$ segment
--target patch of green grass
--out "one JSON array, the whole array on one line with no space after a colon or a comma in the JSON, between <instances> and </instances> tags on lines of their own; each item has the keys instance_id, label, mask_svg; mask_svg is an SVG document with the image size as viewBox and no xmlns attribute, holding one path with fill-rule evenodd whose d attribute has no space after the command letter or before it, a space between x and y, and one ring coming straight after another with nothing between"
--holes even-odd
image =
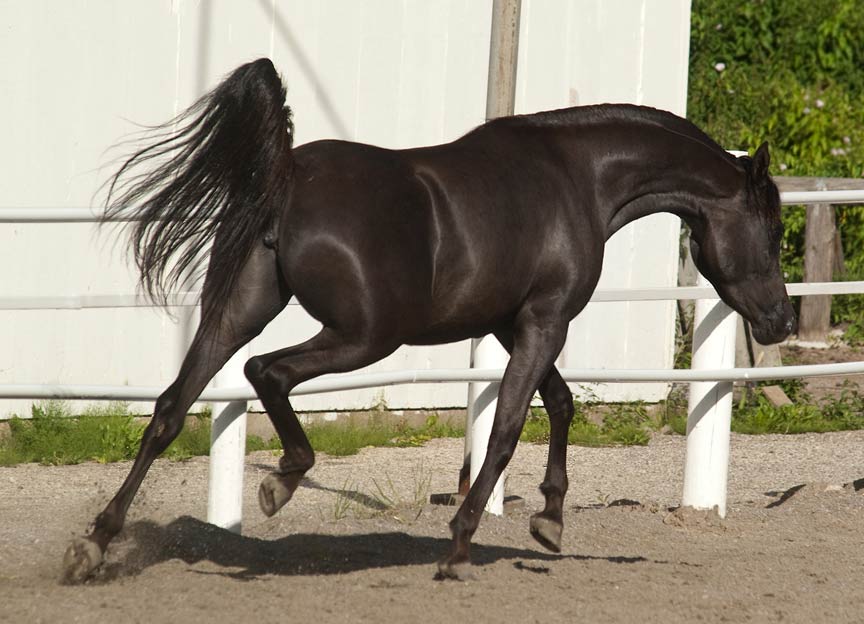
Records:
<instances>
[{"instance_id":1,"label":"patch of green grass","mask_svg":"<svg viewBox=\"0 0 864 624\"><path fill-rule=\"evenodd\" d=\"M317 451L336 456L342 456L355 454L362 448L368 446L387 446L393 435L393 429L380 423L371 422L367 425L363 425L352 422L340 423L315 423L306 427L306 434L313 448Z\"/></svg>"},{"instance_id":2,"label":"patch of green grass","mask_svg":"<svg viewBox=\"0 0 864 624\"><path fill-rule=\"evenodd\" d=\"M9 421L10 434L0 442L0 464L5 465L29 462L37 462L48 465L73 464L84 461L113 462L135 456L144 427L136 423L126 404L114 403L88 408L80 418L71 418L68 404L60 401L50 401L33 405L30 419L14 417Z\"/></svg>"},{"instance_id":3,"label":"patch of green grass","mask_svg":"<svg viewBox=\"0 0 864 624\"><path fill-rule=\"evenodd\" d=\"M145 426L136 420L123 402L88 407L80 417L71 417L69 405L59 400L33 405L31 419L13 417L9 422L9 434L0 440L0 466L31 462L54 465L95 461L104 463L132 459L136 455ZM801 380L789 380L779 384L794 404L775 408L760 392L745 392L733 411L732 430L744 434L825 432L864 428L864 395L856 384L846 382L839 395L814 402ZM673 391L667 400L651 410L642 402L603 405L593 402L574 401L575 414L568 432L568 443L583 446L646 445L653 433L665 428L682 435L686 432L687 413L685 392ZM434 438L464 436L464 427L441 422L433 413L422 426L415 427L374 417L367 422L318 423L305 427L314 450L336 456L351 455L368 446L399 447L419 446ZM210 413L205 412L184 429L162 456L175 460L209 454L211 429ZM531 408L520 439L529 442L548 443L550 434L549 420L544 408ZM278 436L266 441L256 436L248 436L246 451L282 450ZM588 418L593 414L603 418Z\"/></svg>"},{"instance_id":4,"label":"patch of green grass","mask_svg":"<svg viewBox=\"0 0 864 624\"><path fill-rule=\"evenodd\" d=\"M162 456L176 461L188 460L192 457L209 455L211 431L211 413L208 408L203 413L195 415L195 420L191 423L187 421L187 424L176 438L163 453Z\"/></svg>"},{"instance_id":5,"label":"patch of green grass","mask_svg":"<svg viewBox=\"0 0 864 624\"><path fill-rule=\"evenodd\" d=\"M671 432L680 435L685 435L686 433L688 410L688 399L686 387L674 387L665 401L662 401L657 412L660 424L658 428L668 427Z\"/></svg>"},{"instance_id":6,"label":"patch of green grass","mask_svg":"<svg viewBox=\"0 0 864 624\"><path fill-rule=\"evenodd\" d=\"M777 407L773 405L761 394L749 397L745 394L733 412L732 423L732 431L748 434L760 434L773 433L790 434L812 432L823 432L864 429L864 396L857 385L851 382L845 382L839 395L827 397L821 401L813 402L800 381L796 380L781 384L788 397L794 401L794 404Z\"/></svg>"},{"instance_id":7,"label":"patch of green grass","mask_svg":"<svg viewBox=\"0 0 864 624\"><path fill-rule=\"evenodd\" d=\"M646 445L650 439L652 430L658 430L661 426L649 415L646 405L642 402L615 404L604 406L602 424L597 424L589 419L590 409L600 411L600 407L594 404L576 401L574 417L568 431L568 443L583 446ZM520 437L521 441L547 443L550 437L550 428L547 412L541 408L531 408Z\"/></svg>"},{"instance_id":8,"label":"patch of green grass","mask_svg":"<svg viewBox=\"0 0 864 624\"><path fill-rule=\"evenodd\" d=\"M371 418L368 422L360 424L353 421L332 423L316 423L306 427L306 434L313 448L317 451L337 456L351 455L368 446L399 447L419 446L433 438L448 437L460 437L464 435L464 428L440 422L436 414L428 416L423 426L411 427L404 423L387 423L379 418Z\"/></svg>"},{"instance_id":9,"label":"patch of green grass","mask_svg":"<svg viewBox=\"0 0 864 624\"><path fill-rule=\"evenodd\" d=\"M0 466L32 462L50 465L74 464L86 461L105 463L132 459L137 454L146 425L136 421L134 414L130 413L126 403L107 403L87 407L79 417L72 416L68 403L61 401L49 401L32 405L30 419L14 417L9 421L9 435L0 440ZM162 456L178 460L209 453L210 437L210 424L209 411L199 415L196 426L186 427Z\"/></svg>"},{"instance_id":10,"label":"patch of green grass","mask_svg":"<svg viewBox=\"0 0 864 624\"><path fill-rule=\"evenodd\" d=\"M132 459L138 452L145 425L137 422L125 403L110 403L87 408L80 417L72 417L69 405L61 401L51 401L33 405L31 419L13 417L9 422L9 435L0 440L0 465L34 462L53 465L79 463L85 461L111 462ZM350 455L367 446L418 446L434 438L464 436L464 428L440 422L436 413L432 414L421 427L412 427L403 422L386 423L380 418L373 418L367 423L324 423L307 426L307 434L315 450L332 455ZM180 460L209 454L211 430L210 411L205 411L185 427L164 453L163 457ZM282 449L277 436L266 441L256 436L248 436L245 452Z\"/></svg>"}]
</instances>

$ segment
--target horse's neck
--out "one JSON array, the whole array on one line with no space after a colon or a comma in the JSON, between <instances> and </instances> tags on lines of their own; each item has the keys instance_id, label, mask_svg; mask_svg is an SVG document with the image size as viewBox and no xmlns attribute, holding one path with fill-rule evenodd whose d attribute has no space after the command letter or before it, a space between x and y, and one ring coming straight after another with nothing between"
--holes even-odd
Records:
<instances>
[{"instance_id":1,"label":"horse's neck","mask_svg":"<svg viewBox=\"0 0 864 624\"><path fill-rule=\"evenodd\" d=\"M602 195L601 216L607 226L607 239L626 224L643 217L660 212L674 213L692 226L703 219L709 204L719 199L732 196L741 188L743 172L724 152L685 137L663 135L662 130L631 134L608 151L613 162L599 162L595 170L597 187Z\"/></svg>"}]
</instances>

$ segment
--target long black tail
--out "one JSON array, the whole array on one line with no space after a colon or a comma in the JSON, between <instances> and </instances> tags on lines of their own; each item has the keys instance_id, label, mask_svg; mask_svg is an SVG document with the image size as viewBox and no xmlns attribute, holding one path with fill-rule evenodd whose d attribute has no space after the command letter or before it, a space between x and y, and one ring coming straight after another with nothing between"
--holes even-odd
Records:
<instances>
[{"instance_id":1,"label":"long black tail","mask_svg":"<svg viewBox=\"0 0 864 624\"><path fill-rule=\"evenodd\" d=\"M221 307L255 244L274 226L290 192L293 168L291 149L293 129L282 83L270 59L260 59L237 68L221 84L172 121L147 130L148 145L131 155L108 182L105 204L105 220L133 219L130 244L143 288L154 302L165 305L171 292L199 274L209 249L210 253L207 282L208 295L213 302L208 311L211 322L221 317Z\"/></svg>"}]
</instances>

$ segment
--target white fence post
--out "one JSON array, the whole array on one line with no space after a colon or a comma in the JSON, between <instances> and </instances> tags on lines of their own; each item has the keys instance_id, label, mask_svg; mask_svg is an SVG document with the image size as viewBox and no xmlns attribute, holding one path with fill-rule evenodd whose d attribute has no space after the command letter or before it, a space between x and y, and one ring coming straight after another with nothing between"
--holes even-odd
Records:
<instances>
[{"instance_id":1,"label":"white fence post","mask_svg":"<svg viewBox=\"0 0 864 624\"><path fill-rule=\"evenodd\" d=\"M247 401L232 401L225 403L214 403L212 420L207 521L210 523L239 534L241 530L243 487L243 476L245 463L246 421ZM215 377L216 388L242 387L247 383L242 369L249 356L249 346L244 346L229 361Z\"/></svg>"},{"instance_id":2,"label":"white fence post","mask_svg":"<svg viewBox=\"0 0 864 624\"><path fill-rule=\"evenodd\" d=\"M465 452L470 464L470 483L473 485L485 458L494 419L500 382L486 382L484 383L470 383L468 391L466 440ZM491 334L481 339L472 339L471 367L479 369L505 369L509 359L509 355ZM495 486L485 508L487 512L497 515L503 515L504 491L504 475L502 474Z\"/></svg>"},{"instance_id":3,"label":"white fence post","mask_svg":"<svg viewBox=\"0 0 864 624\"><path fill-rule=\"evenodd\" d=\"M732 394L733 382L691 382L689 392L685 472L682 505L702 509L717 508L720 517L726 516L726 495L729 459ZM735 313L719 299L699 299L695 305L693 347L691 369L696 370L734 368L737 321ZM708 285L708 281L700 274L699 286Z\"/></svg>"}]
</instances>

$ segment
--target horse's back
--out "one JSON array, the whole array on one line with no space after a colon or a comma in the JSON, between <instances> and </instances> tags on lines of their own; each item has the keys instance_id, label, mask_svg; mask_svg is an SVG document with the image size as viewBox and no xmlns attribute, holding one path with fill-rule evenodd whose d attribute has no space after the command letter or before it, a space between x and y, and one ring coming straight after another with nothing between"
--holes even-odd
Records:
<instances>
[{"instance_id":1,"label":"horse's back","mask_svg":"<svg viewBox=\"0 0 864 624\"><path fill-rule=\"evenodd\" d=\"M358 301L385 301L402 312L397 322L406 343L442 342L485 333L489 328L512 318L549 262L572 263L572 212L562 208L572 200L572 183L539 142L514 144L514 137L472 134L450 144L410 150L389 150L350 142L322 141L297 148L293 195L282 225L283 267L290 286L306 309L325 324L333 293L349 294ZM557 240L558 253L550 253L548 241Z\"/></svg>"}]
</instances>

